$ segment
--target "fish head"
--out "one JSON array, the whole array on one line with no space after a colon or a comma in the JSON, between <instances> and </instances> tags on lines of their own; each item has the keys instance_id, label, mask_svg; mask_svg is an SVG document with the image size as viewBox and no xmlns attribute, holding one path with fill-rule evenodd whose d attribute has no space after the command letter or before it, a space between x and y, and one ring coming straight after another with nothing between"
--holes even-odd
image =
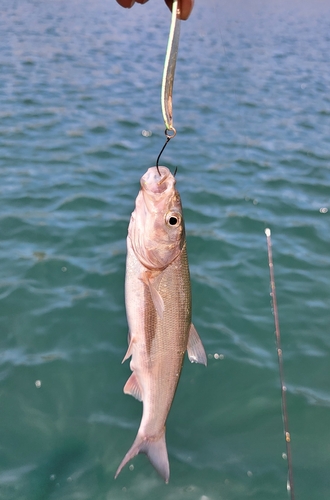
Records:
<instances>
[{"instance_id":1,"label":"fish head","mask_svg":"<svg viewBox=\"0 0 330 500\"><path fill-rule=\"evenodd\" d=\"M175 188L176 180L167 167L159 167L159 173L156 167L152 167L140 178L141 189L137 197L135 209L132 214L128 232L136 256L147 269L154 270L161 270L166 268L180 253L183 247L185 239L185 232L180 195Z\"/></svg>"}]
</instances>

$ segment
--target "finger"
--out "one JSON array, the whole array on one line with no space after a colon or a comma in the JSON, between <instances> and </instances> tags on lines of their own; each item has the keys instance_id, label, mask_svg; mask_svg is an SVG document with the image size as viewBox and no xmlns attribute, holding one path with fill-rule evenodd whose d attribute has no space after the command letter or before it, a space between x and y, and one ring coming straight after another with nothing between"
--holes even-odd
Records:
<instances>
[{"instance_id":1,"label":"finger","mask_svg":"<svg viewBox=\"0 0 330 500\"><path fill-rule=\"evenodd\" d=\"M135 1L138 3L143 4L147 2L149 0L117 0L117 4L118 2L122 7L126 8L130 8L134 5Z\"/></svg>"},{"instance_id":2,"label":"finger","mask_svg":"<svg viewBox=\"0 0 330 500\"><path fill-rule=\"evenodd\" d=\"M194 0L179 0L180 18L180 19L185 20L189 17L193 8L194 2ZM166 4L172 12L172 8L173 0L165 0Z\"/></svg>"},{"instance_id":3,"label":"finger","mask_svg":"<svg viewBox=\"0 0 330 500\"><path fill-rule=\"evenodd\" d=\"M130 8L134 5L135 1L136 0L116 0L118 4L125 8Z\"/></svg>"}]
</instances>

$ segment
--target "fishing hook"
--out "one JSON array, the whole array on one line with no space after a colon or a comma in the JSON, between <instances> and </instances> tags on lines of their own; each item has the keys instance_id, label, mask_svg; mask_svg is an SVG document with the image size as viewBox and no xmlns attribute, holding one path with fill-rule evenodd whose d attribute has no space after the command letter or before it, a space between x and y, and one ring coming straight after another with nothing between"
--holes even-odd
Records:
<instances>
[{"instance_id":1,"label":"fishing hook","mask_svg":"<svg viewBox=\"0 0 330 500\"><path fill-rule=\"evenodd\" d=\"M165 133L166 139L165 143L162 148L157 158L156 162L156 166L159 176L161 176L159 169L159 161L162 154L169 141L176 135L176 131L174 127L170 128L172 129L165 129ZM177 168L176 169L174 176L176 174Z\"/></svg>"},{"instance_id":2,"label":"fishing hook","mask_svg":"<svg viewBox=\"0 0 330 500\"><path fill-rule=\"evenodd\" d=\"M170 138L167 138L164 145L163 146L157 158L156 162L156 166L159 176L161 176L161 174L159 170L159 161L162 154L165 148L170 140Z\"/></svg>"}]
</instances>

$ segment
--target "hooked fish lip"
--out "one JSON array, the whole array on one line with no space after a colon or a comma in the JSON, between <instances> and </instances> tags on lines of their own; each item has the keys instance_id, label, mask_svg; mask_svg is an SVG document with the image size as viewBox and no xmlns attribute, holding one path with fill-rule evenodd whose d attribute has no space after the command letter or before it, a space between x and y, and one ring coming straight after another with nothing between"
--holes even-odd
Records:
<instances>
[{"instance_id":1,"label":"hooked fish lip","mask_svg":"<svg viewBox=\"0 0 330 500\"><path fill-rule=\"evenodd\" d=\"M142 190L146 193L149 193L153 195L160 195L175 185L176 181L174 177L168 168L163 166L157 167L150 167L147 171L142 177L140 182Z\"/></svg>"}]
</instances>

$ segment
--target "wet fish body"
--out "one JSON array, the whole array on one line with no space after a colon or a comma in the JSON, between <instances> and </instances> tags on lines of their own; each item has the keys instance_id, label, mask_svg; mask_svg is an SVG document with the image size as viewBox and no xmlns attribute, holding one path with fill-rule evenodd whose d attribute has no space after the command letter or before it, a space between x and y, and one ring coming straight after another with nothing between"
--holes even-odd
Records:
<instances>
[{"instance_id":1,"label":"wet fish body","mask_svg":"<svg viewBox=\"0 0 330 500\"><path fill-rule=\"evenodd\" d=\"M169 465L165 439L165 423L172 403L179 379L186 350L191 361L206 364L206 355L199 337L191 322L191 293L184 224L180 197L175 187L175 179L166 167L151 167L141 179L141 189L137 197L135 209L132 214L128 230L125 293L126 310L129 328L129 346L123 362L131 356L130 366L132 373L124 388L124 392L143 402L143 415L135 441L121 463L116 473L116 478L127 462L139 453L146 453L152 464L167 483L169 479Z\"/></svg>"}]
</instances>

